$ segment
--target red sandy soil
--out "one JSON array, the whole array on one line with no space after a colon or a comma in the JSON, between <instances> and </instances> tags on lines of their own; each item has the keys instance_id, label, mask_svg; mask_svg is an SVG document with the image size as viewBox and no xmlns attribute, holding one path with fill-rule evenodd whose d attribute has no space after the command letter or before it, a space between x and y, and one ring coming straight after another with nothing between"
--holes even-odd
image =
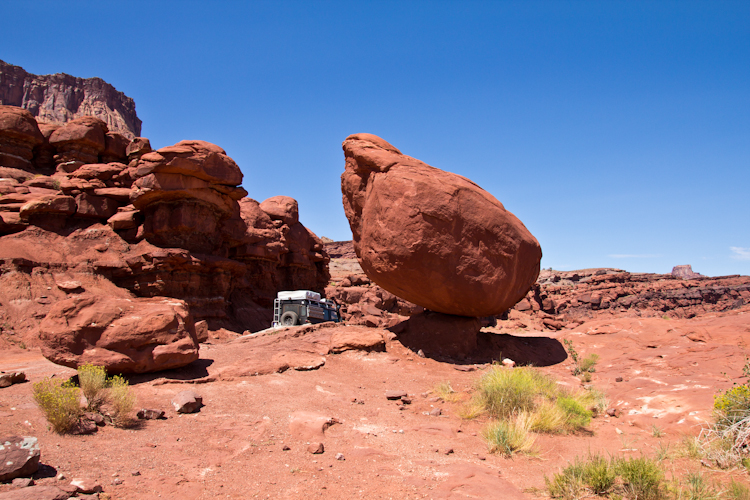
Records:
<instances>
[{"instance_id":1,"label":"red sandy soil","mask_svg":"<svg viewBox=\"0 0 750 500\"><path fill-rule=\"evenodd\" d=\"M304 343L291 332L269 332L233 340L215 340L201 346L201 360L182 370L130 377L140 407L166 409L167 420L145 421L136 429L120 429L107 425L91 436L60 436L52 433L32 398L32 383L48 376L67 378L75 372L46 361L37 349L12 348L0 351L0 371L25 371L30 381L0 390L0 427L2 434L38 436L42 455L38 484L56 484L55 474L96 479L112 499L198 498L451 498L532 498L543 495L544 480L577 457L599 452L620 456L653 456L661 446L677 451L684 435L697 435L703 422L710 420L714 394L745 380L742 376L750 330L750 305L735 310L691 319L633 318L598 320L556 332L521 331L493 336L497 355L537 365L565 385L581 385L571 374L571 359L559 355L562 339L570 339L581 356L596 352L600 357L591 384L607 394L611 406L621 410L620 418L600 417L593 419L589 431L567 436L538 436L536 455L507 458L489 453L480 435L485 419L465 420L459 416L463 403L442 402L430 391L446 380L467 401L474 383L489 366L464 360L459 364L420 357L394 339L387 342L385 352L350 351L328 355L320 369L231 378L221 376L222 369L241 366L247 356L264 357L259 347L264 337L283 334ZM697 460L681 458L665 461L666 469L678 476L700 469L718 483L728 483L732 477L748 484L747 473L704 468ZM204 407L196 414L178 415L170 405L171 397L188 388L203 396ZM385 398L385 390L406 390L413 402L404 406ZM307 452L308 442L323 441L326 452L317 456ZM329 417L336 420L323 432L321 422ZM442 408L442 416L428 415L435 408ZM654 438L654 426L664 433ZM289 425L302 416L304 423ZM13 489L5 483L0 492Z\"/></svg>"}]
</instances>

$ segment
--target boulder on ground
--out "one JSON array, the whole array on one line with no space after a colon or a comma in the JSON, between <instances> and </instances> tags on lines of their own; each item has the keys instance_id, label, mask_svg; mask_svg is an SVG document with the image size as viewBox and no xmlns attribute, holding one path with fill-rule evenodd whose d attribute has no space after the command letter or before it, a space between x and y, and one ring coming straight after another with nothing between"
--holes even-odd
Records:
<instances>
[{"instance_id":1,"label":"boulder on ground","mask_svg":"<svg viewBox=\"0 0 750 500\"><path fill-rule=\"evenodd\" d=\"M40 457L40 450L37 438L33 437L7 436L5 437L0 437L0 482L6 482L18 477L29 477L38 470Z\"/></svg>"},{"instance_id":2,"label":"boulder on ground","mask_svg":"<svg viewBox=\"0 0 750 500\"><path fill-rule=\"evenodd\" d=\"M186 305L182 300L162 297L125 299L107 296L89 296L83 295L60 301L53 306L40 325L40 337L43 355L52 362L73 368L86 364L102 365L111 373L143 373L182 367L198 359L199 346L195 333L194 323Z\"/></svg>"},{"instance_id":3,"label":"boulder on ground","mask_svg":"<svg viewBox=\"0 0 750 500\"><path fill-rule=\"evenodd\" d=\"M494 197L466 178L437 169L406 155L379 137L369 134L357 134L348 137L343 144L347 167L342 176L342 189L345 212L352 229L355 249L363 271L376 283L397 296L433 311L462 316L490 316L502 313L522 299L538 276L541 253L540 245L523 224Z\"/></svg>"},{"instance_id":4,"label":"boulder on ground","mask_svg":"<svg viewBox=\"0 0 750 500\"><path fill-rule=\"evenodd\" d=\"M181 413L193 413L199 410L202 406L202 397L198 395L194 392L189 390L179 392L173 399L172 403L176 412Z\"/></svg>"}]
</instances>

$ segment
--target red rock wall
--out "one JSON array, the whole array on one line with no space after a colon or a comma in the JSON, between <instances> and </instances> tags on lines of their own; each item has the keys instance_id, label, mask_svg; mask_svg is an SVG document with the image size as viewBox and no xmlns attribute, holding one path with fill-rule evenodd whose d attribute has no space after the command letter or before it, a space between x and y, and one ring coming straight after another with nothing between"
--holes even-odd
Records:
<instances>
[{"instance_id":1,"label":"red rock wall","mask_svg":"<svg viewBox=\"0 0 750 500\"><path fill-rule=\"evenodd\" d=\"M44 135L29 112L10 106L0 106L0 283L0 309L5 309L4 316L26 325L24 314L43 317L51 305L71 294L92 293L113 294L113 288L140 297L170 296L186 301L194 318L208 320L211 327L254 331L271 326L273 298L280 289L309 289L323 292L329 280L328 258L321 241L298 221L296 200L278 196L261 203L246 197L240 169L221 147L202 141L186 141L152 152L147 139L122 140L120 135L111 133L105 123L93 117L78 118ZM82 288L72 292L62 291L56 283L72 280L82 283ZM30 307L34 310L25 314L19 301ZM39 169L40 158L50 163Z\"/></svg>"}]
</instances>

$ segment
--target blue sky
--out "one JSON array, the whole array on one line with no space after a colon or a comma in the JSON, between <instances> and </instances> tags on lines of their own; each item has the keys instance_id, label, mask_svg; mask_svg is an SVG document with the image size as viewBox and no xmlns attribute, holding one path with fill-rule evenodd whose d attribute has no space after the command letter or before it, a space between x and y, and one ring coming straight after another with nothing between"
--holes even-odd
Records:
<instances>
[{"instance_id":1,"label":"blue sky","mask_svg":"<svg viewBox=\"0 0 750 500\"><path fill-rule=\"evenodd\" d=\"M694 270L707 275L750 274L750 1L557 1L199 2L101 2L3 2L0 59L38 74L64 72L83 77L99 76L135 99L144 134L157 149L184 139L203 139L220 145L243 168L245 189L258 201L281 193L298 199L302 221L318 235L340 240L352 237L342 208L339 177L345 166L340 144L349 133L376 133L406 153L439 168L467 176L495 196L524 222L543 246L543 268L615 267L633 271L668 273L676 264L692 264Z\"/></svg>"}]
</instances>

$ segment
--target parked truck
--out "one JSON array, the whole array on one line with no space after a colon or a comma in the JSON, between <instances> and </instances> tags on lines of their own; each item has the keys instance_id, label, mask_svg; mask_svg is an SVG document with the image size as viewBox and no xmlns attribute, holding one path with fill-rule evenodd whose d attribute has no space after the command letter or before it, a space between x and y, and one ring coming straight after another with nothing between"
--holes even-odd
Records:
<instances>
[{"instance_id":1,"label":"parked truck","mask_svg":"<svg viewBox=\"0 0 750 500\"><path fill-rule=\"evenodd\" d=\"M306 290L298 290L294 291L284 291L278 292L277 297L274 301L274 316L272 326L290 326L308 323L319 323L327 321L340 322L339 306L335 301L331 301L321 297L319 293Z\"/></svg>"}]
</instances>

